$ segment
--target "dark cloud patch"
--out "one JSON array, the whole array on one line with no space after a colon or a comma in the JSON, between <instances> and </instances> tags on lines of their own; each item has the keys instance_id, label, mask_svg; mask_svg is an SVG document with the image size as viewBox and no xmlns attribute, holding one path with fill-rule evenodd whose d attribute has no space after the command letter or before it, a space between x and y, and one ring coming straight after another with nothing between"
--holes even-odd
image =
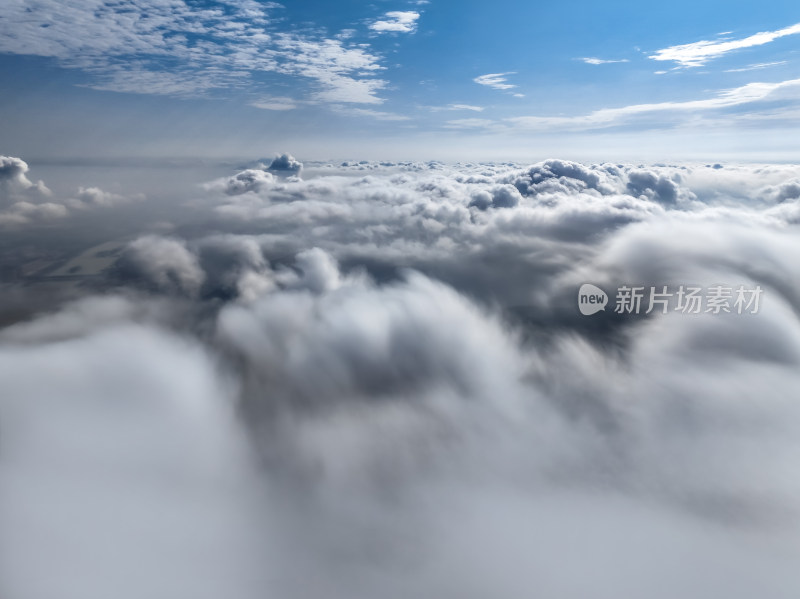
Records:
<instances>
[{"instance_id":1,"label":"dark cloud patch","mask_svg":"<svg viewBox=\"0 0 800 599\"><path fill-rule=\"evenodd\" d=\"M303 167L303 164L297 160L292 156L288 154L282 154L272 160L268 168L268 170L281 173L290 173L299 174Z\"/></svg>"},{"instance_id":2,"label":"dark cloud patch","mask_svg":"<svg viewBox=\"0 0 800 599\"><path fill-rule=\"evenodd\" d=\"M491 190L483 190L474 194L469 205L470 207L474 206L481 210L485 210L490 207L497 208L512 208L518 205L522 197L516 187L507 184L493 187Z\"/></svg>"},{"instance_id":3,"label":"dark cloud patch","mask_svg":"<svg viewBox=\"0 0 800 599\"><path fill-rule=\"evenodd\" d=\"M792 180L775 186L769 186L762 191L762 195L772 202L781 203L790 200L795 200L800 198L800 181L796 180Z\"/></svg>"},{"instance_id":4,"label":"dark cloud patch","mask_svg":"<svg viewBox=\"0 0 800 599\"><path fill-rule=\"evenodd\" d=\"M551 159L532 166L525 172L516 176L509 181L524 195L537 195L543 193L570 193L590 189L605 194L613 193L616 189L613 177L606 169L585 166L581 164L569 161Z\"/></svg>"},{"instance_id":5,"label":"dark cloud patch","mask_svg":"<svg viewBox=\"0 0 800 599\"><path fill-rule=\"evenodd\" d=\"M672 206L676 205L681 198L681 178L679 174L669 176L644 169L636 169L628 172L626 189L632 195L637 197L642 196L660 203Z\"/></svg>"},{"instance_id":6,"label":"dark cloud patch","mask_svg":"<svg viewBox=\"0 0 800 599\"><path fill-rule=\"evenodd\" d=\"M5 181L17 180L18 181L22 179L28 170L28 165L19 158L4 156L0 157L0 158L0 180Z\"/></svg>"}]
</instances>

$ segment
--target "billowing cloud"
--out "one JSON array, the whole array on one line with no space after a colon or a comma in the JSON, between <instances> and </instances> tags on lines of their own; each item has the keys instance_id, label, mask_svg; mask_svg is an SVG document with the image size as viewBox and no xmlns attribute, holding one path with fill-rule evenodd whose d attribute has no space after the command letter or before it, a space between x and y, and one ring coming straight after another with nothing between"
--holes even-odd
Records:
<instances>
[{"instance_id":1,"label":"billowing cloud","mask_svg":"<svg viewBox=\"0 0 800 599\"><path fill-rule=\"evenodd\" d=\"M489 190L482 190L475 193L469 205L484 210L490 207L497 208L512 208L518 205L522 197L517 188L511 185L506 184L494 187Z\"/></svg>"},{"instance_id":2,"label":"billowing cloud","mask_svg":"<svg viewBox=\"0 0 800 599\"><path fill-rule=\"evenodd\" d=\"M29 180L27 176L29 169L28 164L20 158L5 156L0 156L0 207L8 208L21 201L40 201L52 196L52 193L41 180L35 183Z\"/></svg>"},{"instance_id":3,"label":"billowing cloud","mask_svg":"<svg viewBox=\"0 0 800 599\"><path fill-rule=\"evenodd\" d=\"M643 196L661 203L670 204L677 203L682 194L680 172L669 175L654 172L644 169L637 169L629 172L628 177L627 189L632 195ZM695 198L691 192L685 192L691 198Z\"/></svg>"},{"instance_id":4,"label":"billowing cloud","mask_svg":"<svg viewBox=\"0 0 800 599\"><path fill-rule=\"evenodd\" d=\"M194 254L190 252L182 241L178 240L150 235L142 237L130 243L120 261L119 269L127 277L141 278L145 283L165 292L171 292L193 294L198 292L205 277Z\"/></svg>"},{"instance_id":5,"label":"billowing cloud","mask_svg":"<svg viewBox=\"0 0 800 599\"><path fill-rule=\"evenodd\" d=\"M266 185L274 183L274 176L270 173L262 169L248 169L238 173L234 176L223 178L213 182L205 184L205 189L218 189L222 190L229 195L237 195L252 191L257 191Z\"/></svg>"},{"instance_id":6,"label":"billowing cloud","mask_svg":"<svg viewBox=\"0 0 800 599\"><path fill-rule=\"evenodd\" d=\"M81 299L0 326L0 523L3 529L0 592L11 599L37 594L71 599L99 597L289 597L529 597L532 590L545 599L569 596L748 599L769 589L774 597L795 597L800 546L799 410L792 393L800 384L799 168L793 165L662 165L586 164L551 158L532 165L350 162L340 165L305 163L304 178L276 177L259 167L218 179L173 212L170 237L143 234L136 223L114 270L80 289ZM616 288L623 286L760 286L764 293L758 314L663 311L628 316L614 313ZM608 310L584 317L577 309L577 290L588 281L610 294Z\"/></svg>"},{"instance_id":7,"label":"billowing cloud","mask_svg":"<svg viewBox=\"0 0 800 599\"><path fill-rule=\"evenodd\" d=\"M270 171L298 173L302 170L303 164L295 159L294 157L288 154L283 154L273 159L268 168Z\"/></svg>"}]
</instances>

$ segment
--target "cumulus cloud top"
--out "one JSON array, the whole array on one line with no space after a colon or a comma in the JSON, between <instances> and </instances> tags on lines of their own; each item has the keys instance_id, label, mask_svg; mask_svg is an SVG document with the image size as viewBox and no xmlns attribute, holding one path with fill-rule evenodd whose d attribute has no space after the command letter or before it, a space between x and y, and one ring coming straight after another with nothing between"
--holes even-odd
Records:
<instances>
[{"instance_id":1,"label":"cumulus cloud top","mask_svg":"<svg viewBox=\"0 0 800 599\"><path fill-rule=\"evenodd\" d=\"M288 154L283 154L273 159L268 168L270 171L283 172L298 173L303 169L303 164L295 159L294 157Z\"/></svg>"},{"instance_id":2,"label":"cumulus cloud top","mask_svg":"<svg viewBox=\"0 0 800 599\"><path fill-rule=\"evenodd\" d=\"M206 189L222 189L227 195L237 195L253 191L257 191L263 187L274 182L274 178L272 174L263 170L257 169L247 169L234 175L205 185Z\"/></svg>"},{"instance_id":3,"label":"cumulus cloud top","mask_svg":"<svg viewBox=\"0 0 800 599\"><path fill-rule=\"evenodd\" d=\"M29 170L28 164L20 158L5 156L0 156L0 198L7 205L21 198L26 198L34 200L49 197L51 192L42 181L32 183L26 176Z\"/></svg>"}]
</instances>

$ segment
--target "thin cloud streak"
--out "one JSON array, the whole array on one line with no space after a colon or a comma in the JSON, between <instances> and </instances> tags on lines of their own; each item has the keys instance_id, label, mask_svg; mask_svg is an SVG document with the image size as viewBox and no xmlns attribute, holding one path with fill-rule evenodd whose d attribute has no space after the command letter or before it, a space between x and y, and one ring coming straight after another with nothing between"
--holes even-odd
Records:
<instances>
[{"instance_id":1,"label":"thin cloud streak","mask_svg":"<svg viewBox=\"0 0 800 599\"><path fill-rule=\"evenodd\" d=\"M627 59L621 59L617 60L603 59L592 57L584 57L580 59L580 60L587 64L594 65L598 65L620 63L626 63L630 61Z\"/></svg>"},{"instance_id":2,"label":"thin cloud streak","mask_svg":"<svg viewBox=\"0 0 800 599\"><path fill-rule=\"evenodd\" d=\"M715 41L703 40L692 43L673 46L659 50L648 58L660 61L673 61L685 68L703 66L711 60L733 51L741 49L764 45L780 38L800 33L800 23L775 31L760 32L745 38L736 40L719 40Z\"/></svg>"},{"instance_id":3,"label":"thin cloud streak","mask_svg":"<svg viewBox=\"0 0 800 599\"><path fill-rule=\"evenodd\" d=\"M746 72L754 70L759 70L776 66L780 66L785 64L789 61L781 61L762 63L752 64L745 67L740 68L728 69L723 72L729 73L740 72Z\"/></svg>"},{"instance_id":4,"label":"thin cloud streak","mask_svg":"<svg viewBox=\"0 0 800 599\"><path fill-rule=\"evenodd\" d=\"M507 90L516 88L517 86L507 82L507 76L510 75L515 74L515 72L506 72L504 73L492 73L479 76L473 79L474 82L491 88L497 90Z\"/></svg>"},{"instance_id":5,"label":"thin cloud streak","mask_svg":"<svg viewBox=\"0 0 800 599\"><path fill-rule=\"evenodd\" d=\"M756 82L722 92L713 98L680 102L668 102L640 104L616 108L600 109L586 115L567 117L550 117L530 116L510 118L505 120L519 127L538 129L566 127L588 128L608 127L620 124L630 117L654 113L669 112L688 112L720 109L755 103L766 99L776 91L800 86L800 78L776 83Z\"/></svg>"}]
</instances>

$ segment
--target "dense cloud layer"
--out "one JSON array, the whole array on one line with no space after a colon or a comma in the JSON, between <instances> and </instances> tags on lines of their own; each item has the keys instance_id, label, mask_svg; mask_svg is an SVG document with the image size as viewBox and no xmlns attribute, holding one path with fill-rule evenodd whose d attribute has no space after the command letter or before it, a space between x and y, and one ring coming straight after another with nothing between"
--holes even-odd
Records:
<instances>
[{"instance_id":1,"label":"dense cloud layer","mask_svg":"<svg viewBox=\"0 0 800 599\"><path fill-rule=\"evenodd\" d=\"M800 456L800 266L798 169L792 166L592 165L550 160L526 167L511 164L369 163L306 166L283 179L262 165L193 187L193 199L162 232L130 230L113 267L77 301L0 330L0 527L0 595L13 599L34 595L76 598L317 597L704 597L793 599L800 590L795 563L800 546L800 483L794 473ZM615 291L622 285L762 288L759 313L655 311L637 316L614 313ZM589 281L611 295L607 311L583 317L577 309L578 288Z\"/></svg>"}]
</instances>

